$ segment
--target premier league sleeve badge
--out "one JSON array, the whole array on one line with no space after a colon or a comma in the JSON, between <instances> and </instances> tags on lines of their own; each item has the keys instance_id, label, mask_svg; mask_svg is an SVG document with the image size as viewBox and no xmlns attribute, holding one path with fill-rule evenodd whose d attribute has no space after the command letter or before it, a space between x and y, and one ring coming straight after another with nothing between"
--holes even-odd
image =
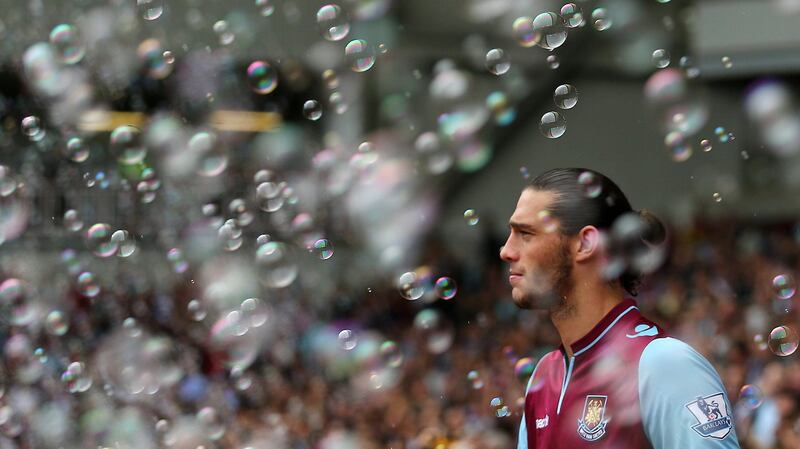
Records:
<instances>
[{"instance_id":1,"label":"premier league sleeve badge","mask_svg":"<svg viewBox=\"0 0 800 449\"><path fill-rule=\"evenodd\" d=\"M695 400L685 405L694 416L699 423L691 427L704 438L724 439L730 432L733 424L722 392L703 397L697 396Z\"/></svg>"},{"instance_id":2,"label":"premier league sleeve badge","mask_svg":"<svg viewBox=\"0 0 800 449\"><path fill-rule=\"evenodd\" d=\"M579 426L577 430L582 439L589 441L596 441L606 434L606 426L609 420L604 418L607 401L607 396L599 395L587 395L583 411L582 416L578 421Z\"/></svg>"}]
</instances>

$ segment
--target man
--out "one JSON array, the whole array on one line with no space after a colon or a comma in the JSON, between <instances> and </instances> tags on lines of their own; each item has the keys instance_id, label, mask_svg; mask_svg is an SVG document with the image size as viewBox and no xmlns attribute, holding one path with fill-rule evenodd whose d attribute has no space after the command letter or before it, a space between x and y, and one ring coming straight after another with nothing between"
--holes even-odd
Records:
<instances>
[{"instance_id":1,"label":"man","mask_svg":"<svg viewBox=\"0 0 800 449\"><path fill-rule=\"evenodd\" d=\"M626 297L626 292L635 297L642 275L657 266L649 256L665 238L664 226L649 212L634 212L620 188L604 175L590 170L573 168L549 170L534 179L522 192L509 223L510 234L499 256L510 265L509 279L515 304L522 309L546 309L563 342L560 347L541 358L527 385L524 411L519 432L518 449L603 448L623 449L646 448L663 449L738 448L730 402L719 376L709 362L685 343L665 335L663 330L641 315L634 300Z\"/></svg>"}]
</instances>

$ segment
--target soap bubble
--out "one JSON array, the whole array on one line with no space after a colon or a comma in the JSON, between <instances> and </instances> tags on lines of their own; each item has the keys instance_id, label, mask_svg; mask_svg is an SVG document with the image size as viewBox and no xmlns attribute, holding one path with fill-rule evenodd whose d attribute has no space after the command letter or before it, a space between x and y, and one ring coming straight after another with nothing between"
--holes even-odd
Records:
<instances>
[{"instance_id":1,"label":"soap bubble","mask_svg":"<svg viewBox=\"0 0 800 449\"><path fill-rule=\"evenodd\" d=\"M316 17L319 28L324 38L331 41L338 41L343 39L349 33L350 27L347 17L341 7L335 4L328 4L321 7L317 12Z\"/></svg>"},{"instance_id":2,"label":"soap bubble","mask_svg":"<svg viewBox=\"0 0 800 449\"><path fill-rule=\"evenodd\" d=\"M58 55L62 62L66 64L75 64L81 61L85 54L85 47L81 41L76 28L70 24L59 24L52 29L49 38L51 44L55 48Z\"/></svg>"},{"instance_id":3,"label":"soap bubble","mask_svg":"<svg viewBox=\"0 0 800 449\"><path fill-rule=\"evenodd\" d=\"M773 353L779 356L785 357L794 353L798 346L798 335L790 326L778 326L771 331L769 337L768 346Z\"/></svg>"},{"instance_id":4,"label":"soap bubble","mask_svg":"<svg viewBox=\"0 0 800 449\"><path fill-rule=\"evenodd\" d=\"M551 110L543 115L540 121L540 130L545 137L553 139L561 137L566 132L566 121L560 113Z\"/></svg>"},{"instance_id":5,"label":"soap bubble","mask_svg":"<svg viewBox=\"0 0 800 449\"><path fill-rule=\"evenodd\" d=\"M599 31L603 31L608 30L612 26L612 22L609 16L608 12L606 8L595 8L592 13L591 17L594 28Z\"/></svg>"},{"instance_id":6,"label":"soap bubble","mask_svg":"<svg viewBox=\"0 0 800 449\"><path fill-rule=\"evenodd\" d=\"M565 23L568 28L575 28L585 25L585 20L581 9L576 3L565 3L560 10L560 15L563 19Z\"/></svg>"},{"instance_id":7,"label":"soap bubble","mask_svg":"<svg viewBox=\"0 0 800 449\"><path fill-rule=\"evenodd\" d=\"M512 25L512 31L515 38L520 45L524 47L531 47L537 44L541 38L541 34L534 29L532 17L523 16L516 18Z\"/></svg>"},{"instance_id":8,"label":"soap bubble","mask_svg":"<svg viewBox=\"0 0 800 449\"><path fill-rule=\"evenodd\" d=\"M757 386L748 384L743 386L740 390L739 395L739 403L743 404L746 409L753 410L759 407L763 402L763 394Z\"/></svg>"},{"instance_id":9,"label":"soap bubble","mask_svg":"<svg viewBox=\"0 0 800 449\"><path fill-rule=\"evenodd\" d=\"M365 40L357 39L349 42L345 48L345 58L352 71L361 73L369 70L375 64L375 53L373 48Z\"/></svg>"},{"instance_id":10,"label":"soap bubble","mask_svg":"<svg viewBox=\"0 0 800 449\"><path fill-rule=\"evenodd\" d=\"M557 107L564 109L571 109L578 103L578 91L574 86L567 84L557 86L554 92L554 101Z\"/></svg>"},{"instance_id":11,"label":"soap bubble","mask_svg":"<svg viewBox=\"0 0 800 449\"><path fill-rule=\"evenodd\" d=\"M567 36L567 32L564 19L556 13L550 12L545 12L538 15L533 21L533 27L535 32L541 35L541 39L538 41L537 45L548 50L552 50L562 45L566 40Z\"/></svg>"},{"instance_id":12,"label":"soap bubble","mask_svg":"<svg viewBox=\"0 0 800 449\"><path fill-rule=\"evenodd\" d=\"M278 77L277 72L268 62L258 60L251 63L247 69L247 81L253 91L259 94L268 94L272 92L277 88L278 82Z\"/></svg>"},{"instance_id":13,"label":"soap bubble","mask_svg":"<svg viewBox=\"0 0 800 449\"><path fill-rule=\"evenodd\" d=\"M466 222L469 226L474 226L478 224L480 219L480 218L477 212L473 209L467 209L464 213L463 215Z\"/></svg>"},{"instance_id":14,"label":"soap bubble","mask_svg":"<svg viewBox=\"0 0 800 449\"><path fill-rule=\"evenodd\" d=\"M485 63L487 70L494 75L503 75L511 68L510 59L502 49L496 48L487 51Z\"/></svg>"},{"instance_id":15,"label":"soap bubble","mask_svg":"<svg viewBox=\"0 0 800 449\"><path fill-rule=\"evenodd\" d=\"M456 296L457 290L457 286L455 282L452 278L444 276L446 277L440 277L436 282L434 287L437 295L440 299L449 300Z\"/></svg>"},{"instance_id":16,"label":"soap bubble","mask_svg":"<svg viewBox=\"0 0 800 449\"><path fill-rule=\"evenodd\" d=\"M668 51L664 49L655 49L652 54L652 60L654 64L657 68L664 68L668 66L670 62L670 56Z\"/></svg>"},{"instance_id":17,"label":"soap bubble","mask_svg":"<svg viewBox=\"0 0 800 449\"><path fill-rule=\"evenodd\" d=\"M164 0L137 0L136 2L138 11L144 20L151 21L156 20L162 16L164 9Z\"/></svg>"}]
</instances>

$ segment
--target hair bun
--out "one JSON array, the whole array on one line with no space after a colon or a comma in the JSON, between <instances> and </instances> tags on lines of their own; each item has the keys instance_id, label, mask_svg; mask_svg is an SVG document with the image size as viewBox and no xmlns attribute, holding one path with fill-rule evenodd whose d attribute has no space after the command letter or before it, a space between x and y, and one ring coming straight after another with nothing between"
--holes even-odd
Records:
<instances>
[{"instance_id":1,"label":"hair bun","mask_svg":"<svg viewBox=\"0 0 800 449\"><path fill-rule=\"evenodd\" d=\"M662 222L652 213L645 209L642 209L636 212L644 222L645 226L642 237L644 241L650 244L658 245L664 242L666 238L666 229Z\"/></svg>"}]
</instances>

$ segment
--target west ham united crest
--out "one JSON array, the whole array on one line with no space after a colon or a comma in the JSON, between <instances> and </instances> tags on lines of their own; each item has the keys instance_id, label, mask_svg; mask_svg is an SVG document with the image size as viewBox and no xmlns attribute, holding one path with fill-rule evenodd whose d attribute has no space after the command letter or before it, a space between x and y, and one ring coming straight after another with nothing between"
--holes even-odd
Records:
<instances>
[{"instance_id":1,"label":"west ham united crest","mask_svg":"<svg viewBox=\"0 0 800 449\"><path fill-rule=\"evenodd\" d=\"M699 423L691 427L699 434L705 438L723 439L729 434L733 426L731 418L722 392L703 397L698 396L695 400L685 405L694 416Z\"/></svg>"},{"instance_id":2,"label":"west ham united crest","mask_svg":"<svg viewBox=\"0 0 800 449\"><path fill-rule=\"evenodd\" d=\"M607 401L607 396L599 395L587 395L581 419L578 420L579 425L577 430L582 439L589 441L595 441L600 439L606 432L606 426L609 420L604 418Z\"/></svg>"}]
</instances>

